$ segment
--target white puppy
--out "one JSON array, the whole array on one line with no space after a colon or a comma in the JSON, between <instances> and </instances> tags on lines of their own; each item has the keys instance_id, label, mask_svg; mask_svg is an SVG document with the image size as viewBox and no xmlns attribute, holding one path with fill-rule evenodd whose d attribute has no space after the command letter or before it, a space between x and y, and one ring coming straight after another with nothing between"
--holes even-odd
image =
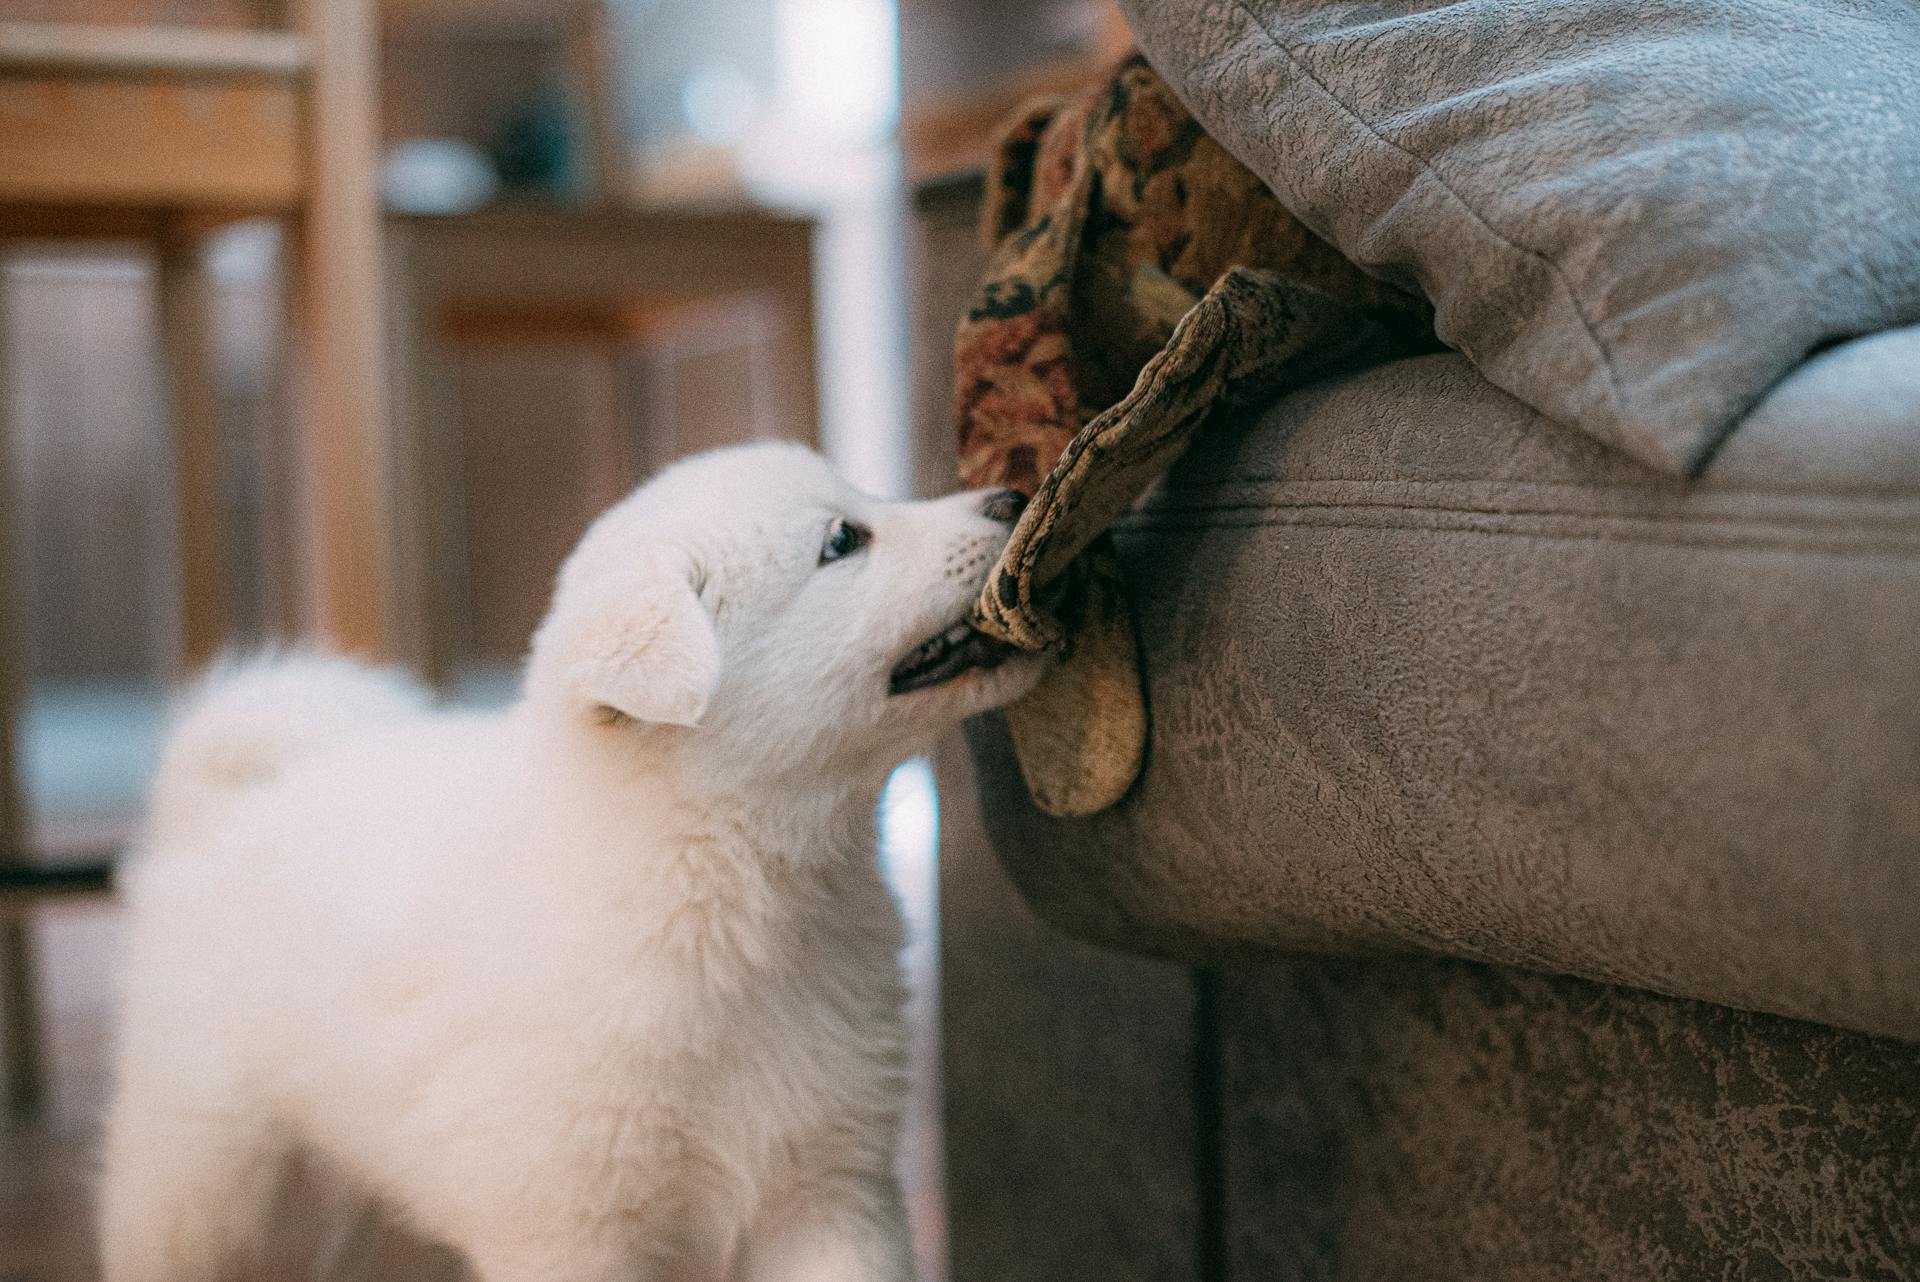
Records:
<instances>
[{"instance_id":1,"label":"white puppy","mask_svg":"<svg viewBox=\"0 0 1920 1282\"><path fill-rule=\"evenodd\" d=\"M282 1160L309 1151L394 1207L421 1233L459 1247L486 1282L640 1282L668 1278L872 1282L910 1276L907 1237L892 1165L903 1070L898 914L875 869L874 810L889 768L967 715L1006 703L1030 687L1039 669L958 624L1006 538L1019 496L977 492L924 503L879 502L854 491L811 451L767 444L705 455L671 468L600 518L563 568L551 611L534 639L521 701L501 714L431 712L417 689L341 660L295 657L231 669L211 680L175 730L156 787L150 833L125 885L131 915L124 1028L102 1189L102 1245L108 1282L211 1280L258 1244Z\"/></svg>"}]
</instances>

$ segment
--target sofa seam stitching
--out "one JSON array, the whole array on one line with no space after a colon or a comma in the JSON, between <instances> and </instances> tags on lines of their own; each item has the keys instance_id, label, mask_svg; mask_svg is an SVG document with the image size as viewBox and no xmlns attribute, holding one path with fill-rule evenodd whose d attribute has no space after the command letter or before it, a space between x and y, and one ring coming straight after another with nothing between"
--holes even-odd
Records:
<instances>
[{"instance_id":1,"label":"sofa seam stitching","mask_svg":"<svg viewBox=\"0 0 1920 1282\"><path fill-rule=\"evenodd\" d=\"M1592 542L1636 543L1679 548L1730 550L1763 550L1810 555L1864 555L1911 561L1920 559L1920 542L1833 541L1823 544L1795 543L1780 537L1675 538L1652 530L1612 530L1552 528L1521 528L1466 524L1423 524L1408 522L1368 522L1313 519L1305 514L1328 509L1293 509L1307 519L1290 519L1278 513L1226 521L1134 519L1125 527L1142 532L1157 530L1206 532L1211 529L1284 527L1441 534L1456 534ZM1497 516L1510 514L1450 510L1459 516Z\"/></svg>"},{"instance_id":2,"label":"sofa seam stitching","mask_svg":"<svg viewBox=\"0 0 1920 1282\"><path fill-rule=\"evenodd\" d=\"M1164 482L1160 492L1212 491L1228 485L1254 486L1261 485L1282 489L1329 485L1399 486L1435 488L1445 486L1509 486L1518 489L1555 490L1604 495L1635 495L1671 499L1764 499L1785 500L1816 499L1890 503L1920 503L1920 487L1861 487L1839 490L1724 489L1673 482L1671 488L1664 491L1645 486L1554 481L1530 481L1495 478L1406 478L1387 476L1327 476L1289 479L1275 474L1238 474L1217 480Z\"/></svg>"},{"instance_id":3,"label":"sofa seam stitching","mask_svg":"<svg viewBox=\"0 0 1920 1282\"><path fill-rule=\"evenodd\" d=\"M1505 516L1625 521L1652 524L1779 526L1782 530L1843 526L1864 522L1875 525L1906 525L1907 512L1868 514L1853 512L1832 514L1777 512L1758 513L1661 511L1580 511L1561 508L1510 506L1479 506L1456 503L1424 503L1328 499L1320 501L1273 502L1269 501L1176 503L1162 502L1141 510L1142 515L1188 513L1261 511L1358 510L1451 513L1467 515ZM1920 514L1920 500L1911 506Z\"/></svg>"}]
</instances>

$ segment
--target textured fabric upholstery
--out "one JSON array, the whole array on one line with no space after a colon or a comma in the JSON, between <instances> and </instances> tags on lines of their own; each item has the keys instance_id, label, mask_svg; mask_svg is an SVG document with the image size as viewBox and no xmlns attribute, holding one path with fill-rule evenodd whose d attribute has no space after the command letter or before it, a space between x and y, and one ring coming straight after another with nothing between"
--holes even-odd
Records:
<instances>
[{"instance_id":1,"label":"textured fabric upholstery","mask_svg":"<svg viewBox=\"0 0 1920 1282\"><path fill-rule=\"evenodd\" d=\"M1920 1264L1920 1047L1640 992L1447 961L1339 962L1293 959L1224 974L1212 981L1221 1062L1224 1277L1240 1281L1341 1279L1351 1282L1567 1282L1571 1279L1912 1279Z\"/></svg>"},{"instance_id":2,"label":"textured fabric upholstery","mask_svg":"<svg viewBox=\"0 0 1920 1282\"><path fill-rule=\"evenodd\" d=\"M1823 343L1920 321L1920 11L1908 0L1466 0L1124 0L1142 48L1214 137L1263 178L1295 215L1355 261L1434 300L1440 337L1470 356L1489 379L1539 409L1674 474L1694 470L1761 393Z\"/></svg>"},{"instance_id":3,"label":"textured fabric upholstery","mask_svg":"<svg viewBox=\"0 0 1920 1282\"><path fill-rule=\"evenodd\" d=\"M1797 857L1827 904L1900 895L1898 868L1920 860L1889 819L1916 780L1888 770L1884 744L1914 703L1911 563L1920 467L1911 333L1841 347L1778 389L1694 492L1527 414L1451 357L1381 370L1276 405L1242 442L1209 432L1168 493L1195 528L1129 530L1130 574L1160 584L1142 612L1155 705L1155 771L1110 824L1050 824L1033 816L1012 760L986 746L984 777L942 749L940 894L948 1221L954 1282L1568 1282L1685 1282L1713 1278L1913 1278L1920 1247L1920 1046L1583 980L1435 957L1289 957L1248 943L1301 941L1330 952L1448 946L1471 918L1535 940L1541 964L1620 969L1620 922L1678 882L1752 912L1740 858L1774 878ZM1839 693L1850 704L1803 754L1832 753L1837 792L1798 818L1795 796L1674 803L1674 787L1740 759L1717 734L1690 743L1682 719L1621 768L1603 757L1658 690L1679 690L1689 719L1720 698L1744 727L1766 724L1750 707L1776 699L1786 726ZM952 488L950 330L980 276L969 189L951 185L918 200L915 379L926 492ZM1544 757L1556 744L1500 746L1515 711L1560 696L1555 661L1568 655L1619 683L1624 705L1577 735L1531 819L1507 801L1517 781L1469 776ZM1874 908L1888 994L1917 940L1903 901ZM1711 901L1670 930L1663 953L1720 956L1728 936ZM1589 641L1537 624L1543 607L1593 595ZM1405 595L1457 638L1444 651L1419 647ZM1129 950L1091 947L1037 922L1002 870L1057 924ZM1804 989L1828 998L1828 948L1813 945ZM1499 716L1467 754L1445 735L1476 718ZM1679 822L1648 847L1651 789ZM1581 869L1603 899L1576 901L1567 882ZM1133 954L1151 950L1221 962L1197 968ZM1777 978L1782 949L1764 939L1753 955ZM1854 859L1881 870L1821 888ZM1873 749L1832 727L1852 712ZM1732 645L1710 656L1696 616ZM1470 665L1457 675L1427 666L1444 653ZM1433 884L1445 865L1462 869L1458 888ZM1907 634L1872 618L1905 610ZM1662 682L1643 697L1631 664ZM1231 528L1271 510L1265 531ZM1409 931L1409 917L1457 924Z\"/></svg>"},{"instance_id":4,"label":"textured fabric upholstery","mask_svg":"<svg viewBox=\"0 0 1920 1282\"><path fill-rule=\"evenodd\" d=\"M1449 354L1403 361L1288 396L1254 420L1211 428L1118 537L1147 667L1151 746L1145 776L1118 808L1086 821L1049 821L1034 813L991 725L976 730L987 810L1001 856L1030 901L1071 932L1126 948L1200 959L1263 949L1363 952L1424 950L1587 977L1920 1041L1920 327L1855 341L1816 357L1779 386L1693 485L1653 473L1528 409Z\"/></svg>"}]
</instances>

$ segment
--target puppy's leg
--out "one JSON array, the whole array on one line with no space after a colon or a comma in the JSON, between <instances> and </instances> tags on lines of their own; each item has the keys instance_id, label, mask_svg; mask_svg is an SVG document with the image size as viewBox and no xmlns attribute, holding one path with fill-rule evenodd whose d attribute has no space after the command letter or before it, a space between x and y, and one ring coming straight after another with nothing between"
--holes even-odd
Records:
<instances>
[{"instance_id":1,"label":"puppy's leg","mask_svg":"<svg viewBox=\"0 0 1920 1282\"><path fill-rule=\"evenodd\" d=\"M285 1150L265 1116L232 1109L195 1112L139 1105L125 1097L117 1103L109 1128L99 1206L100 1249L105 1282L211 1282L259 1251L265 1221L283 1166Z\"/></svg>"},{"instance_id":2,"label":"puppy's leg","mask_svg":"<svg viewBox=\"0 0 1920 1282\"><path fill-rule=\"evenodd\" d=\"M911 1282L913 1270L909 1231L898 1185L889 1173L840 1178L808 1185L780 1201L751 1232L745 1245L739 1275L744 1282Z\"/></svg>"}]
</instances>

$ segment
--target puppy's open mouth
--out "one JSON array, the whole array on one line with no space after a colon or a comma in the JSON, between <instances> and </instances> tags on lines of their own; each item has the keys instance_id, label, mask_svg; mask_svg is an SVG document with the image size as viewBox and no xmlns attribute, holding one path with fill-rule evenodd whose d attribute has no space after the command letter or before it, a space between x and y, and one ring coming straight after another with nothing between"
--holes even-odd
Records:
<instances>
[{"instance_id":1,"label":"puppy's open mouth","mask_svg":"<svg viewBox=\"0 0 1920 1282\"><path fill-rule=\"evenodd\" d=\"M1012 652L1012 647L962 622L924 641L895 666L889 677L890 695L898 695L944 683L974 669L989 669L999 666Z\"/></svg>"}]
</instances>

